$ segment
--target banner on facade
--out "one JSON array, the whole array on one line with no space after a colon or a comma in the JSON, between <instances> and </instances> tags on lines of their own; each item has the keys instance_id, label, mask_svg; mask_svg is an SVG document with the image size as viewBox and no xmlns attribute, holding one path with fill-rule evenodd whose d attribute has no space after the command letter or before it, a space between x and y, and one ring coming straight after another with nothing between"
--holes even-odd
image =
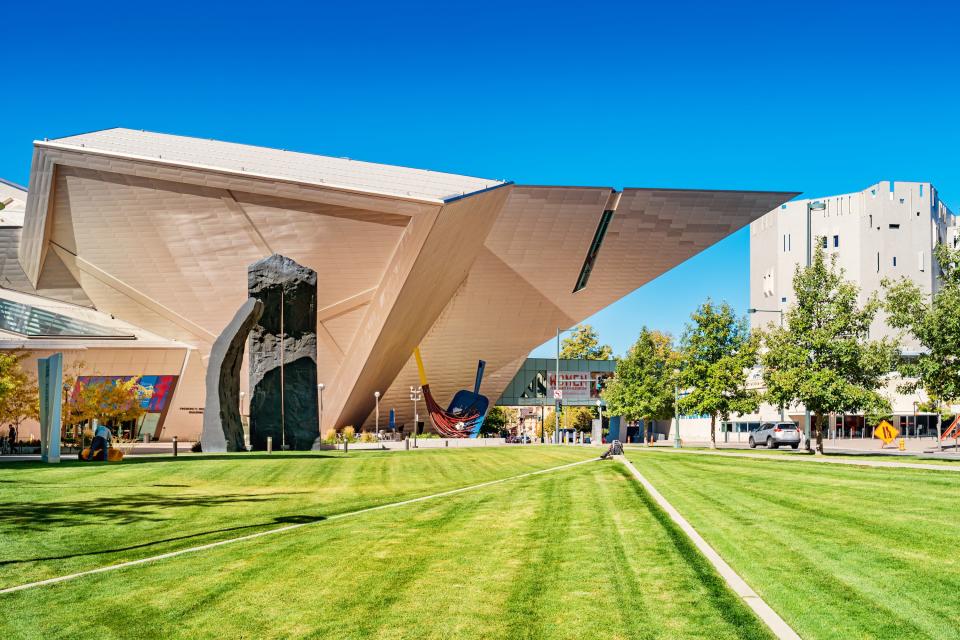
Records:
<instances>
[{"instance_id":1,"label":"banner on facade","mask_svg":"<svg viewBox=\"0 0 960 640\"><path fill-rule=\"evenodd\" d=\"M548 375L548 385L549 391L548 395L554 396L556 390L560 391L565 404L580 403L589 403L591 398L591 372L566 372L560 371L560 382L559 387L556 383L556 372L550 372Z\"/></svg>"}]
</instances>

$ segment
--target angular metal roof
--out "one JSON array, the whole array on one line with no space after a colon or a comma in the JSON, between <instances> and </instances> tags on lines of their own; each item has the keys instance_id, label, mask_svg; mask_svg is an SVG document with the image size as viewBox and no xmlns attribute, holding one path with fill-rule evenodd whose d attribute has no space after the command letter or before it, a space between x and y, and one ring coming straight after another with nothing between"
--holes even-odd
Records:
<instances>
[{"instance_id":1,"label":"angular metal roof","mask_svg":"<svg viewBox=\"0 0 960 640\"><path fill-rule=\"evenodd\" d=\"M389 165L226 142L121 128L114 128L45 141L36 141L37 146L79 150L87 152L237 173L252 176L384 195L394 197L443 202L502 185L502 181Z\"/></svg>"}]
</instances>

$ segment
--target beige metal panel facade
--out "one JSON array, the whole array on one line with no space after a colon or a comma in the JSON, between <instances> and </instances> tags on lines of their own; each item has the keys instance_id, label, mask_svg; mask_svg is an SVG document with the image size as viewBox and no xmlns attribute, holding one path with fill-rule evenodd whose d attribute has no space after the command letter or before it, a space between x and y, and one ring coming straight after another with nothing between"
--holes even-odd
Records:
<instances>
[{"instance_id":1,"label":"beige metal panel facade","mask_svg":"<svg viewBox=\"0 0 960 640\"><path fill-rule=\"evenodd\" d=\"M617 202L609 188L534 187L514 186L502 210L466 280L424 340L421 348L433 395L444 406L458 389L472 389L478 359L484 359L489 367L480 391L492 399L498 398L528 353L554 335L558 328L568 328L754 220L768 207L778 205L795 194L641 189L625 189ZM413 425L409 387L418 385L415 364L411 358L381 401L381 429L385 423L384 412L396 408L398 424ZM573 294L582 265L605 207L617 206L586 287ZM372 415L363 426L373 428Z\"/></svg>"},{"instance_id":2,"label":"beige metal panel facade","mask_svg":"<svg viewBox=\"0 0 960 640\"><path fill-rule=\"evenodd\" d=\"M394 381L415 348L422 340L469 273L512 187L506 186L445 204L427 229L426 225L418 232L412 231L419 219L414 219L407 230L411 232L408 243L401 242L387 275L367 311L361 330L351 347L344 365L332 389L330 414L324 413L325 425L361 424L375 406L373 391L387 389ZM347 392L343 385L351 386Z\"/></svg>"}]
</instances>

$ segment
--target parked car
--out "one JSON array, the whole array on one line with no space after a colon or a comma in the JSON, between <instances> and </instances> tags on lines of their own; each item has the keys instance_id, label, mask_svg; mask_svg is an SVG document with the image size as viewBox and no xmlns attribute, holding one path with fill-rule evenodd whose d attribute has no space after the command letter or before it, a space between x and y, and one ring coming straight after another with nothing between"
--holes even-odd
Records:
<instances>
[{"instance_id":1,"label":"parked car","mask_svg":"<svg viewBox=\"0 0 960 640\"><path fill-rule=\"evenodd\" d=\"M769 449L775 449L782 445L788 445L795 449L799 447L801 440L800 432L796 423L792 422L775 422L771 423L762 423L756 431L752 432L749 438L749 444L750 448L755 448L759 443L765 446Z\"/></svg>"}]
</instances>

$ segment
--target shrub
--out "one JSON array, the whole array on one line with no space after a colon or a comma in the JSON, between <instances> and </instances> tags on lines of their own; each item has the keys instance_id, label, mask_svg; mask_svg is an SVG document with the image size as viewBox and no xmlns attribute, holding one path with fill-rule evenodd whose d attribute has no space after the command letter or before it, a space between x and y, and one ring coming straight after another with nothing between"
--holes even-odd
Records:
<instances>
[{"instance_id":1,"label":"shrub","mask_svg":"<svg viewBox=\"0 0 960 640\"><path fill-rule=\"evenodd\" d=\"M366 443L372 443L377 441L376 437L373 433L369 433L365 431L361 433L360 441Z\"/></svg>"},{"instance_id":2,"label":"shrub","mask_svg":"<svg viewBox=\"0 0 960 640\"><path fill-rule=\"evenodd\" d=\"M198 441L194 442L191 448L191 452L196 453L202 453L202 448L201 443L198 439Z\"/></svg>"},{"instance_id":3,"label":"shrub","mask_svg":"<svg viewBox=\"0 0 960 640\"><path fill-rule=\"evenodd\" d=\"M343 428L342 433L344 440L349 441L354 441L355 435L355 430L353 426L348 426Z\"/></svg>"},{"instance_id":4,"label":"shrub","mask_svg":"<svg viewBox=\"0 0 960 640\"><path fill-rule=\"evenodd\" d=\"M326 431L323 441L326 443L335 443L337 440L337 432L335 428L331 428Z\"/></svg>"},{"instance_id":5,"label":"shrub","mask_svg":"<svg viewBox=\"0 0 960 640\"><path fill-rule=\"evenodd\" d=\"M416 438L421 439L439 439L440 437L439 435L433 432L424 432L424 433L417 435Z\"/></svg>"}]
</instances>

